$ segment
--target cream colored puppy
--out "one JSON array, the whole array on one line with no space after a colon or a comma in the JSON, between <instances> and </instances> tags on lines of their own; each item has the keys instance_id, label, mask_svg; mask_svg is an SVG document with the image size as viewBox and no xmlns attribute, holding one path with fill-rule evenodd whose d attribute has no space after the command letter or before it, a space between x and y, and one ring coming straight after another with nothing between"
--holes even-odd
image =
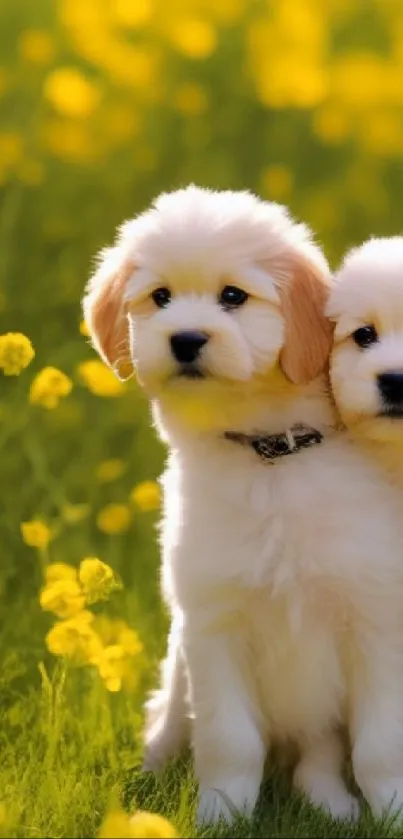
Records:
<instances>
[{"instance_id":1,"label":"cream colored puppy","mask_svg":"<svg viewBox=\"0 0 403 839\"><path fill-rule=\"evenodd\" d=\"M403 463L403 238L373 239L347 253L327 305L327 312L335 324L334 347L331 360L331 382L337 408L357 449L382 468L385 480L394 481L397 486L397 498L402 511ZM354 745L353 762L357 781L374 811L380 814L394 793L397 807L403 803L403 617L398 604L402 594L401 567L395 569L385 548L380 554L378 568L369 568L362 578L363 599L371 595L370 590L377 582L378 588L372 615L368 615L361 630L368 638L362 653L362 663L357 666L355 692L359 698L359 714L353 704L350 709L350 726ZM403 547L400 552L403 567Z\"/></svg>"},{"instance_id":2,"label":"cream colored puppy","mask_svg":"<svg viewBox=\"0 0 403 839\"><path fill-rule=\"evenodd\" d=\"M377 765L382 798L403 802L403 766L389 765L389 739L382 748L381 730L400 740L402 714L394 701L380 701L399 680L394 643L402 624L403 567L399 542L400 510L395 507L396 493L382 481L382 470L334 430L335 417L323 375L331 345L331 331L322 311L329 288L328 266L305 226L295 224L282 207L262 202L248 193L215 193L193 187L159 198L151 210L124 225L114 247L101 255L100 264L87 289L83 310L101 357L123 374L133 361L140 382L150 396L155 424L171 451L164 479L165 511L162 535L164 593L172 611L173 625L162 690L153 703L153 725L148 734L148 759L155 764L187 737L185 700L189 685L196 770L200 786L199 820L231 819L235 808L250 814L257 799L267 750L273 742L293 740L301 754L294 778L297 786L335 816L350 817L358 811L341 778L342 751L337 728L349 719L361 721L352 728L355 766L364 790Z\"/></svg>"}]
</instances>

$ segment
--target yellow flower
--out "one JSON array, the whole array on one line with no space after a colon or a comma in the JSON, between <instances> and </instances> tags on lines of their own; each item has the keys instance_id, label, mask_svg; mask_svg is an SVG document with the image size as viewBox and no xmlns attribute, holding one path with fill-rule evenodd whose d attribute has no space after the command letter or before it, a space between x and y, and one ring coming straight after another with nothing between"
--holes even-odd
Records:
<instances>
[{"instance_id":1,"label":"yellow flower","mask_svg":"<svg viewBox=\"0 0 403 839\"><path fill-rule=\"evenodd\" d=\"M48 64L54 58L54 44L51 37L46 31L38 29L27 30L21 34L18 45L20 54L23 59L33 64L44 65Z\"/></svg>"},{"instance_id":2,"label":"yellow flower","mask_svg":"<svg viewBox=\"0 0 403 839\"><path fill-rule=\"evenodd\" d=\"M131 835L130 818L124 811L115 810L107 814L103 821L98 835L99 839L130 839Z\"/></svg>"},{"instance_id":3,"label":"yellow flower","mask_svg":"<svg viewBox=\"0 0 403 839\"><path fill-rule=\"evenodd\" d=\"M225 24L233 23L234 22L241 17L245 9L245 0L220 0L220 4L214 3L214 12L217 18L221 20ZM246 0L247 4L248 0Z\"/></svg>"},{"instance_id":4,"label":"yellow flower","mask_svg":"<svg viewBox=\"0 0 403 839\"><path fill-rule=\"evenodd\" d=\"M117 86L127 86L131 91L134 86L140 90L147 91L146 98L148 102L155 101L162 81L160 63L160 56L157 50L152 48L150 42L146 48L133 45L129 45L120 38L119 42L109 43L109 48L103 59L103 65Z\"/></svg>"},{"instance_id":5,"label":"yellow flower","mask_svg":"<svg viewBox=\"0 0 403 839\"><path fill-rule=\"evenodd\" d=\"M122 395L125 391L124 386L117 378L111 369L109 369L101 360L89 360L79 364L77 369L80 377L83 382L94 395L105 397L113 397Z\"/></svg>"},{"instance_id":6,"label":"yellow flower","mask_svg":"<svg viewBox=\"0 0 403 839\"><path fill-rule=\"evenodd\" d=\"M23 540L28 546L37 548L39 549L47 547L52 537L50 528L41 520L34 520L21 523L21 531Z\"/></svg>"},{"instance_id":7,"label":"yellow flower","mask_svg":"<svg viewBox=\"0 0 403 839\"><path fill-rule=\"evenodd\" d=\"M189 57L195 59L203 59L209 57L214 51L217 45L217 37L215 29L207 21L195 19L184 19L177 22L171 33L172 40L177 50Z\"/></svg>"},{"instance_id":8,"label":"yellow flower","mask_svg":"<svg viewBox=\"0 0 403 839\"><path fill-rule=\"evenodd\" d=\"M113 7L113 12L120 24L129 28L135 28L147 24L152 15L152 4L151 0L127 0L115 0Z\"/></svg>"},{"instance_id":9,"label":"yellow flower","mask_svg":"<svg viewBox=\"0 0 403 839\"><path fill-rule=\"evenodd\" d=\"M162 816L145 811L138 810L131 818L122 810L115 810L107 814L101 826L98 836L99 839L177 839L178 835L172 824Z\"/></svg>"},{"instance_id":10,"label":"yellow flower","mask_svg":"<svg viewBox=\"0 0 403 839\"><path fill-rule=\"evenodd\" d=\"M49 650L53 655L60 656L65 656L73 659L78 663L91 663L96 656L100 654L102 647L101 641L92 626L94 617L92 613L88 611L81 611L72 618L58 622L51 628L46 637L46 643Z\"/></svg>"},{"instance_id":11,"label":"yellow flower","mask_svg":"<svg viewBox=\"0 0 403 839\"><path fill-rule=\"evenodd\" d=\"M103 680L107 689L111 692L118 692L122 689L123 680L127 670L127 661L123 647L117 644L106 647L100 651L99 655L95 658L93 663L97 666L99 674Z\"/></svg>"},{"instance_id":12,"label":"yellow flower","mask_svg":"<svg viewBox=\"0 0 403 839\"><path fill-rule=\"evenodd\" d=\"M72 388L72 382L65 374L56 368L52 367L45 367L36 375L31 384L29 396L29 401L33 404L39 405L48 409L56 408L61 398L67 396L70 392Z\"/></svg>"},{"instance_id":13,"label":"yellow flower","mask_svg":"<svg viewBox=\"0 0 403 839\"><path fill-rule=\"evenodd\" d=\"M352 53L344 55L342 59L334 60L330 68L331 82L331 92L336 101L362 112L363 108L373 108L382 104L385 99L393 88L393 77L396 73L389 74L387 64L381 56L371 52L356 51Z\"/></svg>"},{"instance_id":14,"label":"yellow flower","mask_svg":"<svg viewBox=\"0 0 403 839\"><path fill-rule=\"evenodd\" d=\"M10 333L0 335L0 368L6 376L17 375L30 364L35 355L31 341L23 333Z\"/></svg>"},{"instance_id":15,"label":"yellow flower","mask_svg":"<svg viewBox=\"0 0 403 839\"><path fill-rule=\"evenodd\" d=\"M79 325L79 330L81 335L85 337L89 337L90 333L88 327L88 326L85 321L86 320L82 320Z\"/></svg>"},{"instance_id":16,"label":"yellow flower","mask_svg":"<svg viewBox=\"0 0 403 839\"><path fill-rule=\"evenodd\" d=\"M96 476L101 483L106 483L117 479L124 473L126 466L123 460L116 458L111 458L101 463L96 470Z\"/></svg>"},{"instance_id":17,"label":"yellow flower","mask_svg":"<svg viewBox=\"0 0 403 839\"><path fill-rule=\"evenodd\" d=\"M108 598L113 590L120 587L113 570L110 566L95 557L89 557L81 560L78 576L84 592L87 603L92 603Z\"/></svg>"},{"instance_id":18,"label":"yellow flower","mask_svg":"<svg viewBox=\"0 0 403 839\"><path fill-rule=\"evenodd\" d=\"M173 825L162 816L159 816L155 813L149 813L144 810L139 810L133 816L129 816L121 810L113 810L105 817L98 834L98 839L177 839L178 835Z\"/></svg>"},{"instance_id":19,"label":"yellow flower","mask_svg":"<svg viewBox=\"0 0 403 839\"><path fill-rule=\"evenodd\" d=\"M44 90L45 95L48 100L57 111L70 117L85 117L92 113L99 103L100 96L99 91L95 85L91 82L79 71L73 67L59 67L52 72L46 79Z\"/></svg>"},{"instance_id":20,"label":"yellow flower","mask_svg":"<svg viewBox=\"0 0 403 839\"><path fill-rule=\"evenodd\" d=\"M136 486L130 494L130 501L143 511L149 511L159 508L161 495L159 485L154 481L144 481Z\"/></svg>"},{"instance_id":21,"label":"yellow flower","mask_svg":"<svg viewBox=\"0 0 403 839\"><path fill-rule=\"evenodd\" d=\"M85 603L85 597L81 587L78 582L72 579L60 579L47 584L40 594L40 604L43 610L52 612L61 618L70 618L82 611Z\"/></svg>"},{"instance_id":22,"label":"yellow flower","mask_svg":"<svg viewBox=\"0 0 403 839\"><path fill-rule=\"evenodd\" d=\"M132 629L123 621L115 621L115 629L117 640L127 655L133 657L138 655L143 651L143 646L136 631Z\"/></svg>"},{"instance_id":23,"label":"yellow flower","mask_svg":"<svg viewBox=\"0 0 403 839\"><path fill-rule=\"evenodd\" d=\"M99 653L92 662L98 669L99 675L104 681L107 688L110 692L118 692L123 687L131 690L137 683L137 673L133 666L133 659L142 654L143 646L136 631L132 629L122 620L113 620L104 615L100 615L95 619L94 628L102 644Z\"/></svg>"},{"instance_id":24,"label":"yellow flower","mask_svg":"<svg viewBox=\"0 0 403 839\"><path fill-rule=\"evenodd\" d=\"M130 818L131 837L134 839L157 839L175 839L178 835L172 824L162 816L144 811L138 811L135 815Z\"/></svg>"},{"instance_id":25,"label":"yellow flower","mask_svg":"<svg viewBox=\"0 0 403 839\"><path fill-rule=\"evenodd\" d=\"M81 504L68 504L64 505L61 512L64 519L68 524L75 524L85 519L89 514L91 509L89 504L83 503Z\"/></svg>"},{"instance_id":26,"label":"yellow flower","mask_svg":"<svg viewBox=\"0 0 403 839\"><path fill-rule=\"evenodd\" d=\"M98 672L109 692L119 692L123 687L132 688L136 682L132 659L142 650L142 645L138 644L137 649L133 652L129 652L122 644L117 643L102 647L97 655L93 658L92 663L97 667Z\"/></svg>"},{"instance_id":27,"label":"yellow flower","mask_svg":"<svg viewBox=\"0 0 403 839\"><path fill-rule=\"evenodd\" d=\"M327 90L327 75L324 67L317 63L310 60L303 63L297 60L290 61L289 55L279 53L276 57L272 56L269 63L265 56L256 72L256 84L258 97L263 104L275 108L297 107L302 109L314 107L322 103L326 96Z\"/></svg>"},{"instance_id":28,"label":"yellow flower","mask_svg":"<svg viewBox=\"0 0 403 839\"><path fill-rule=\"evenodd\" d=\"M45 571L45 580L47 585L64 580L77 581L77 569L66 563L60 562L58 563L52 563L48 565Z\"/></svg>"},{"instance_id":29,"label":"yellow flower","mask_svg":"<svg viewBox=\"0 0 403 839\"><path fill-rule=\"evenodd\" d=\"M125 505L112 503L107 505L98 513L97 520L97 525L100 530L107 534L116 534L124 532L129 528L131 516L129 508Z\"/></svg>"},{"instance_id":30,"label":"yellow flower","mask_svg":"<svg viewBox=\"0 0 403 839\"><path fill-rule=\"evenodd\" d=\"M133 656L138 654L142 651L143 647L136 631L131 629L123 619L112 619L103 614L96 617L95 628L103 642L104 646L118 644L123 647L127 655Z\"/></svg>"}]
</instances>

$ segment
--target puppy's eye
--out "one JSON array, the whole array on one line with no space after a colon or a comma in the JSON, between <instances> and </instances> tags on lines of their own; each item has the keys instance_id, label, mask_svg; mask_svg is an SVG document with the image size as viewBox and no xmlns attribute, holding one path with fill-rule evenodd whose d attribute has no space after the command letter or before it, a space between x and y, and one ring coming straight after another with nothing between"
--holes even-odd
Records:
<instances>
[{"instance_id":1,"label":"puppy's eye","mask_svg":"<svg viewBox=\"0 0 403 839\"><path fill-rule=\"evenodd\" d=\"M352 335L353 339L358 346L362 348L366 348L378 341L378 333L373 325L367 325L357 329Z\"/></svg>"},{"instance_id":2,"label":"puppy's eye","mask_svg":"<svg viewBox=\"0 0 403 839\"><path fill-rule=\"evenodd\" d=\"M229 309L236 308L241 306L248 300L248 295L245 291L238 287L230 285L224 287L219 296L219 302L224 308Z\"/></svg>"},{"instance_id":3,"label":"puppy's eye","mask_svg":"<svg viewBox=\"0 0 403 839\"><path fill-rule=\"evenodd\" d=\"M156 305L160 308L164 308L170 303L171 299L171 293L169 289L165 287L161 287L156 289L152 292L151 296Z\"/></svg>"}]
</instances>

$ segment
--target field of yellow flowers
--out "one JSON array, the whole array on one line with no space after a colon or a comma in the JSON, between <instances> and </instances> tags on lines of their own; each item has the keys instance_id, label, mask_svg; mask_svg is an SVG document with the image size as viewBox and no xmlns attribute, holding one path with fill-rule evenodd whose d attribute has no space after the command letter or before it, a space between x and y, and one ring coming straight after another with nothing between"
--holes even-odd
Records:
<instances>
[{"instance_id":1,"label":"field of yellow flowers","mask_svg":"<svg viewBox=\"0 0 403 839\"><path fill-rule=\"evenodd\" d=\"M135 382L119 383L91 350L80 310L80 298L96 251L111 241L116 224L145 207L158 192L194 181L207 186L253 189L265 197L284 203L316 230L334 264L345 248L371 235L401 232L403 180L403 3L399 0L39 0L4 0L0 5L0 643L0 837L153 837L218 835L207 829L198 834L194 825L195 790L190 762L174 764L159 780L140 772L142 705L146 691L154 684L167 626L158 591L158 554L155 525L158 517L160 472L165 454L149 426L147 406ZM359 826L339 828L291 795L287 779L269 777L254 823L236 825L237 836L403 836L395 824L374 825L365 813Z\"/></svg>"}]
</instances>

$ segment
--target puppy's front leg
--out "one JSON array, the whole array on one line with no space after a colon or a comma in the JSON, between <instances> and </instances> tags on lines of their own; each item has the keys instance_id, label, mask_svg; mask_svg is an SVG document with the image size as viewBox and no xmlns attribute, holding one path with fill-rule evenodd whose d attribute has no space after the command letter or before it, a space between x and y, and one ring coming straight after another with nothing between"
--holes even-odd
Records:
<instances>
[{"instance_id":1,"label":"puppy's front leg","mask_svg":"<svg viewBox=\"0 0 403 839\"><path fill-rule=\"evenodd\" d=\"M241 638L232 633L218 633L205 628L187 626L185 631L187 660L189 669L194 715L194 744L196 772L199 781L200 795L198 822L216 822L221 816L228 822L232 821L235 811L250 815L256 803L262 778L266 750L262 734L262 728L252 682L248 674Z\"/></svg>"},{"instance_id":2,"label":"puppy's front leg","mask_svg":"<svg viewBox=\"0 0 403 839\"><path fill-rule=\"evenodd\" d=\"M401 632L393 635L379 629L366 638L366 644L362 646L360 659L355 668L352 729L352 760L356 780L375 815L381 817L386 811L398 813L403 820L403 644Z\"/></svg>"}]
</instances>

